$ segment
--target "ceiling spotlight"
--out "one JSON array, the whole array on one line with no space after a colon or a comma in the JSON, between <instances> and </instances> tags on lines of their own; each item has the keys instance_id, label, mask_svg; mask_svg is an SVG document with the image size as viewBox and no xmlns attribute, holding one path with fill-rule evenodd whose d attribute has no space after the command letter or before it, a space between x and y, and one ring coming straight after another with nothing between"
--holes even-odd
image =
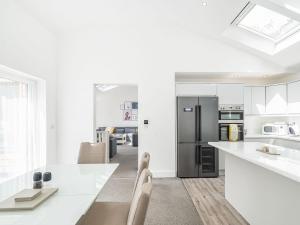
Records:
<instances>
[{"instance_id":1,"label":"ceiling spotlight","mask_svg":"<svg viewBox=\"0 0 300 225\"><path fill-rule=\"evenodd\" d=\"M202 2L202 4L201 2L202 6L207 6L207 2Z\"/></svg>"}]
</instances>

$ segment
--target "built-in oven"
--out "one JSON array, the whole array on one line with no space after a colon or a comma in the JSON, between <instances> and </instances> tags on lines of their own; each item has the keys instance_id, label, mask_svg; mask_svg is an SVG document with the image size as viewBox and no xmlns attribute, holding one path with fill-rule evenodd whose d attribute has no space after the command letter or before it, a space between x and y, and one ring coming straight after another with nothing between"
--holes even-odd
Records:
<instances>
[{"instance_id":1,"label":"built-in oven","mask_svg":"<svg viewBox=\"0 0 300 225\"><path fill-rule=\"evenodd\" d=\"M243 105L220 105L219 108L219 123L243 123L244 117L244 112Z\"/></svg>"},{"instance_id":2,"label":"built-in oven","mask_svg":"<svg viewBox=\"0 0 300 225\"><path fill-rule=\"evenodd\" d=\"M219 105L219 140L222 141L230 141L233 139L236 141L243 141L244 139L244 109L243 105Z\"/></svg>"},{"instance_id":3,"label":"built-in oven","mask_svg":"<svg viewBox=\"0 0 300 225\"><path fill-rule=\"evenodd\" d=\"M230 123L223 123L219 123L219 140L222 141L230 141ZM236 124L237 126L238 135L236 136L238 137L236 141L243 141L244 139L244 124L242 123L231 123L232 124Z\"/></svg>"}]
</instances>

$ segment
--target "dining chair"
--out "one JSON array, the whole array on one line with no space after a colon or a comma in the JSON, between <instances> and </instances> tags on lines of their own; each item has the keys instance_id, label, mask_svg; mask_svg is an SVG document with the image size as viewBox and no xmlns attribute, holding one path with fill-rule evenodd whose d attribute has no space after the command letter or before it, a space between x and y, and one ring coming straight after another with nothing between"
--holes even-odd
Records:
<instances>
[{"instance_id":1,"label":"dining chair","mask_svg":"<svg viewBox=\"0 0 300 225\"><path fill-rule=\"evenodd\" d=\"M152 174L148 169L144 169L141 174L140 178L137 184L135 193L131 202L130 203L124 202L95 202L88 211L84 217L82 223L84 225L143 225L145 220L150 199L152 190Z\"/></svg>"},{"instance_id":2,"label":"dining chair","mask_svg":"<svg viewBox=\"0 0 300 225\"><path fill-rule=\"evenodd\" d=\"M107 163L106 148L106 147L105 143L99 143L95 144L88 142L82 142L80 146L79 154L78 159L78 164L90 164Z\"/></svg>"},{"instance_id":3,"label":"dining chair","mask_svg":"<svg viewBox=\"0 0 300 225\"><path fill-rule=\"evenodd\" d=\"M136 193L135 192L136 186L138 182L139 178L141 174L144 169L148 169L149 168L150 158L150 154L148 152L144 152L141 158L141 160L138 167L137 175L135 181L133 190L132 194Z\"/></svg>"}]
</instances>

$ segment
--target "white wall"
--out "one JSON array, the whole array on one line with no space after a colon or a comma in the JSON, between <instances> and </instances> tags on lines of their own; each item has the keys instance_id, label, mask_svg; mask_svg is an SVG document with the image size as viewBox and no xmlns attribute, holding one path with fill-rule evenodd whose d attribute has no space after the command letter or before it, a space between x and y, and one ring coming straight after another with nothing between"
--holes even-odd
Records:
<instances>
[{"instance_id":1,"label":"white wall","mask_svg":"<svg viewBox=\"0 0 300 225\"><path fill-rule=\"evenodd\" d=\"M79 142L93 140L93 83L104 83L137 84L139 88L139 154L145 151L150 152L151 156L150 168L156 176L175 176L176 167L175 138L175 72L188 72L192 71L211 72L242 72L250 70L254 72L277 72L281 69L258 58L251 55L230 47L212 39L207 39L170 26L166 27L141 27L118 26L109 26L72 31L61 36L59 44L58 109L58 145L59 161L64 162L75 162L78 152ZM149 120L149 126L144 126L142 122L145 118Z\"/></svg>"},{"instance_id":2,"label":"white wall","mask_svg":"<svg viewBox=\"0 0 300 225\"><path fill-rule=\"evenodd\" d=\"M120 109L120 105L125 103L125 101L136 102L138 101L138 87L133 85L122 85L116 88L106 91L107 92L102 92L96 89L95 97L96 123L96 127L114 127L119 126L123 127L128 126L138 126L138 121L123 121L123 110Z\"/></svg>"},{"instance_id":3,"label":"white wall","mask_svg":"<svg viewBox=\"0 0 300 225\"><path fill-rule=\"evenodd\" d=\"M4 65L9 67L46 80L47 84L47 149L47 162L52 163L56 161L56 132L55 128L56 122L56 40L54 36L24 11L21 7L11 0L0 0L0 64Z\"/></svg>"}]
</instances>

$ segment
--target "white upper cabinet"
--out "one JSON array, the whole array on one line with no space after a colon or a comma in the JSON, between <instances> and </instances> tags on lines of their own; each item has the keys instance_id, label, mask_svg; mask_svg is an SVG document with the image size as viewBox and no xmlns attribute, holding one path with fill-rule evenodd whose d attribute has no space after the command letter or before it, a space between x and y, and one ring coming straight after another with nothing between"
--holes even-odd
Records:
<instances>
[{"instance_id":1,"label":"white upper cabinet","mask_svg":"<svg viewBox=\"0 0 300 225\"><path fill-rule=\"evenodd\" d=\"M252 114L252 87L245 87L244 90L244 111L245 115L249 115Z\"/></svg>"},{"instance_id":2,"label":"white upper cabinet","mask_svg":"<svg viewBox=\"0 0 300 225\"><path fill-rule=\"evenodd\" d=\"M252 114L258 115L263 114L266 112L266 93L265 86L258 86L256 87L252 87Z\"/></svg>"},{"instance_id":3,"label":"white upper cabinet","mask_svg":"<svg viewBox=\"0 0 300 225\"><path fill-rule=\"evenodd\" d=\"M216 96L217 94L217 85L215 84L210 84L192 83L179 83L177 84L176 85L176 96Z\"/></svg>"},{"instance_id":4,"label":"white upper cabinet","mask_svg":"<svg viewBox=\"0 0 300 225\"><path fill-rule=\"evenodd\" d=\"M219 98L219 104L244 104L244 88L243 84L221 84L217 85L217 94Z\"/></svg>"},{"instance_id":5,"label":"white upper cabinet","mask_svg":"<svg viewBox=\"0 0 300 225\"><path fill-rule=\"evenodd\" d=\"M279 85L275 85L267 86L266 89L266 113L269 114L286 114L287 112L287 89L285 84L281 84Z\"/></svg>"},{"instance_id":6,"label":"white upper cabinet","mask_svg":"<svg viewBox=\"0 0 300 225\"><path fill-rule=\"evenodd\" d=\"M265 86L252 86L248 87L245 87L244 90L244 113L247 115L260 115L265 113Z\"/></svg>"},{"instance_id":7,"label":"white upper cabinet","mask_svg":"<svg viewBox=\"0 0 300 225\"><path fill-rule=\"evenodd\" d=\"M300 81L296 81L298 82L293 82L288 84L288 113L300 113Z\"/></svg>"}]
</instances>

